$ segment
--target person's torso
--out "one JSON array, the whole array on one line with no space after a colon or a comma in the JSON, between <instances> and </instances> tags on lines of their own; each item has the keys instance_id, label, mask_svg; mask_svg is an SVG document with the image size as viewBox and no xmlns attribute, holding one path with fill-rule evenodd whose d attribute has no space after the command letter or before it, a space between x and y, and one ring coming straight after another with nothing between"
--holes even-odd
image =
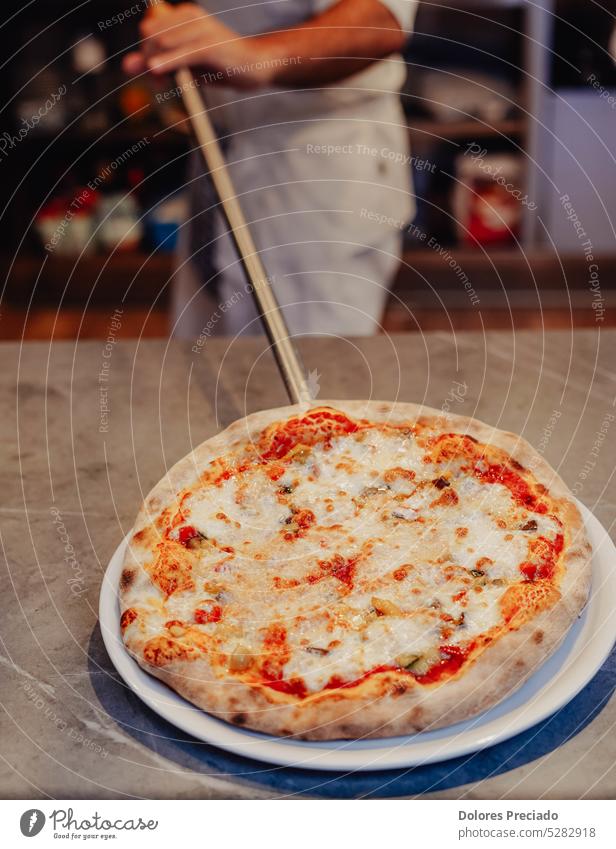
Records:
<instances>
[{"instance_id":1,"label":"person's torso","mask_svg":"<svg viewBox=\"0 0 616 849\"><path fill-rule=\"evenodd\" d=\"M333 113L353 113L357 118L373 115L385 104L395 103L406 76L405 66L400 56L394 55L371 65L362 71L330 85L304 86L298 89L268 88L252 92L233 87L233 76L237 74L237 68L226 69L230 86L207 86L208 101L214 108L214 117L218 126L233 133L264 125L264 113L275 114L279 121L329 116ZM335 0L260 0L249 5L233 0L199 0L201 6L243 36L274 31L305 21L334 5ZM289 57L289 62L301 62L301 58Z\"/></svg>"},{"instance_id":2,"label":"person's torso","mask_svg":"<svg viewBox=\"0 0 616 849\"><path fill-rule=\"evenodd\" d=\"M394 55L338 83L298 89L271 88L249 91L231 87L207 86L205 94L217 126L225 141L230 170L250 218L268 218L268 229L276 228L277 213L306 208L323 209L322 215L314 217L311 227L322 230L324 235L339 234L342 219L365 244L378 239L373 222L361 214L362 207L408 221L413 210L410 188L408 133L398 94L406 76L403 59ZM248 6L235 0L200 0L202 6L230 27L244 35L272 31L307 20L332 5L335 0L259 0ZM349 215L332 217L326 212L335 197L335 206L349 210Z\"/></svg>"}]
</instances>

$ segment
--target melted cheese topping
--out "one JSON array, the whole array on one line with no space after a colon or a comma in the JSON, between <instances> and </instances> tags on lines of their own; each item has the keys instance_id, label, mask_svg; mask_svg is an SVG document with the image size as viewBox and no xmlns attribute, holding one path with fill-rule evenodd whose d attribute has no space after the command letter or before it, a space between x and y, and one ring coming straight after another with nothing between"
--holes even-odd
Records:
<instances>
[{"instance_id":1,"label":"melted cheese topping","mask_svg":"<svg viewBox=\"0 0 616 849\"><path fill-rule=\"evenodd\" d=\"M376 426L327 439L281 462L273 480L271 463L250 463L247 469L180 494L174 521L161 528L168 547L192 579L192 587L163 591L154 579L145 602L142 589L135 588L135 604L149 609L140 626L148 637L169 633L208 652L219 674L267 684L303 695L354 681L379 668L408 668L420 682L427 669L456 649L465 651L480 637L503 623L501 601L509 586L526 580L520 564L540 563L539 540L552 544L562 531L558 517L527 507L510 486L481 477L485 464L462 454L435 459L426 433Z\"/></svg>"}]
</instances>

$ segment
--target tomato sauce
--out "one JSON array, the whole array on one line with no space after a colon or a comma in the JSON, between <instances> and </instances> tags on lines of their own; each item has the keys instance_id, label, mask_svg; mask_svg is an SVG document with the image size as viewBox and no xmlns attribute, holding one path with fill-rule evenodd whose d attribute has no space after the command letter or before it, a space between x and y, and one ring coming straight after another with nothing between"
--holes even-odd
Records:
<instances>
[{"instance_id":1,"label":"tomato sauce","mask_svg":"<svg viewBox=\"0 0 616 849\"><path fill-rule=\"evenodd\" d=\"M462 666L466 660L472 647L463 648L459 646L440 646L440 653L445 656L424 673L426 674L414 676L419 684L431 684L440 680L444 677L454 675Z\"/></svg>"},{"instance_id":2,"label":"tomato sauce","mask_svg":"<svg viewBox=\"0 0 616 849\"><path fill-rule=\"evenodd\" d=\"M264 646L267 648L282 647L286 645L287 633L286 629L284 626L274 623L268 627L264 639Z\"/></svg>"},{"instance_id":3,"label":"tomato sauce","mask_svg":"<svg viewBox=\"0 0 616 849\"><path fill-rule=\"evenodd\" d=\"M241 474L250 468L250 464L244 463L232 468L226 469L213 479L213 483L218 486L222 483L229 480L236 475Z\"/></svg>"},{"instance_id":4,"label":"tomato sauce","mask_svg":"<svg viewBox=\"0 0 616 849\"><path fill-rule=\"evenodd\" d=\"M215 623L221 621L223 612L221 606L217 605L212 605L204 608L199 608L195 610L194 615L195 623L200 624Z\"/></svg>"},{"instance_id":5,"label":"tomato sauce","mask_svg":"<svg viewBox=\"0 0 616 849\"><path fill-rule=\"evenodd\" d=\"M284 540L290 541L304 536L312 525L316 522L316 516L310 509L301 509L295 511L290 518L290 523L293 529L283 532Z\"/></svg>"},{"instance_id":6,"label":"tomato sauce","mask_svg":"<svg viewBox=\"0 0 616 849\"><path fill-rule=\"evenodd\" d=\"M287 632L284 626L274 623L268 627L264 640L264 653L269 655L261 667L262 684L276 691L301 698L305 698L308 693L306 686L301 678L283 679L283 667L290 657L290 651L287 641Z\"/></svg>"},{"instance_id":7,"label":"tomato sauce","mask_svg":"<svg viewBox=\"0 0 616 849\"><path fill-rule=\"evenodd\" d=\"M529 544L532 552L537 558L538 562L525 562L520 565L520 570L528 581L551 579L554 575L557 560L563 549L564 543L564 538L562 534L558 534L553 541L549 540L542 535Z\"/></svg>"},{"instance_id":8,"label":"tomato sauce","mask_svg":"<svg viewBox=\"0 0 616 849\"><path fill-rule=\"evenodd\" d=\"M374 668L358 678L351 681L345 681L341 676L335 675L331 676L329 680L323 689L345 689L354 687L362 683L370 677L383 672L394 671L400 671L400 668L392 665L382 665Z\"/></svg>"},{"instance_id":9,"label":"tomato sauce","mask_svg":"<svg viewBox=\"0 0 616 849\"><path fill-rule=\"evenodd\" d=\"M276 428L270 438L269 445L261 454L262 460L283 459L296 445L314 445L320 442L328 443L334 436L353 433L359 430L360 426L344 414L328 409L319 409L310 412L300 418L294 418Z\"/></svg>"},{"instance_id":10,"label":"tomato sauce","mask_svg":"<svg viewBox=\"0 0 616 849\"><path fill-rule=\"evenodd\" d=\"M427 446L433 449L432 456L428 456L424 457L424 462L440 462L462 456L472 458L476 458L477 454L477 441L471 436L453 433L445 433L427 440Z\"/></svg>"},{"instance_id":11,"label":"tomato sauce","mask_svg":"<svg viewBox=\"0 0 616 849\"><path fill-rule=\"evenodd\" d=\"M271 689L301 698L305 698L308 694L307 689L302 679L297 678L287 680L279 679L266 681L265 685Z\"/></svg>"},{"instance_id":12,"label":"tomato sauce","mask_svg":"<svg viewBox=\"0 0 616 849\"><path fill-rule=\"evenodd\" d=\"M353 589L356 567L359 557L344 558L337 553L334 557L326 561L318 561L321 572L315 573L310 573L304 580L310 584L315 584L329 577L334 577L350 589Z\"/></svg>"},{"instance_id":13,"label":"tomato sauce","mask_svg":"<svg viewBox=\"0 0 616 849\"><path fill-rule=\"evenodd\" d=\"M416 675L410 671L394 665L382 665L375 667L356 679L347 682L340 675L332 675L323 688L324 690L349 689L358 686L371 677L378 674L388 672L404 673L413 678L421 685L432 684L457 673L466 661L475 644L473 643L465 648L453 645L445 645L440 647L442 659L436 663L422 675ZM302 698L308 696L308 691L302 679L296 678L285 680L273 674L265 672L264 676L266 685L272 689Z\"/></svg>"},{"instance_id":14,"label":"tomato sauce","mask_svg":"<svg viewBox=\"0 0 616 849\"><path fill-rule=\"evenodd\" d=\"M383 665L373 668L362 676L351 681L346 681L337 675L332 676L323 689L345 689L355 687L374 675L385 672L392 671L399 673L404 673L415 679L418 683L423 685L435 683L445 677L453 675L461 668L474 646L474 643L465 648L458 646L441 646L440 651L443 657L422 675L416 675L412 672L401 667L392 665Z\"/></svg>"},{"instance_id":15,"label":"tomato sauce","mask_svg":"<svg viewBox=\"0 0 616 849\"><path fill-rule=\"evenodd\" d=\"M353 585L358 557L344 558L337 553L330 561L319 561L319 565L323 571L334 577L351 589Z\"/></svg>"},{"instance_id":16,"label":"tomato sauce","mask_svg":"<svg viewBox=\"0 0 616 849\"><path fill-rule=\"evenodd\" d=\"M508 488L517 503L527 509L542 514L547 512L547 506L532 491L528 485L519 474L501 464L491 464L484 470L473 468L473 474L484 483L499 483Z\"/></svg>"},{"instance_id":17,"label":"tomato sauce","mask_svg":"<svg viewBox=\"0 0 616 849\"><path fill-rule=\"evenodd\" d=\"M178 536L178 541L186 547L191 540L202 536L193 526L187 525L180 528Z\"/></svg>"}]
</instances>

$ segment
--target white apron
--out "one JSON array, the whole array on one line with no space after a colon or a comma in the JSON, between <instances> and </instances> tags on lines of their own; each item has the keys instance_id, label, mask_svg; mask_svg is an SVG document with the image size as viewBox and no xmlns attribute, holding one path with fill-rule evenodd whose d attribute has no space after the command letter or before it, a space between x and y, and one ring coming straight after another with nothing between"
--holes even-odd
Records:
<instances>
[{"instance_id":1,"label":"white apron","mask_svg":"<svg viewBox=\"0 0 616 849\"><path fill-rule=\"evenodd\" d=\"M225 141L230 173L259 251L293 334L367 335L376 331L399 259L402 229L415 212L411 195L408 133L398 94L406 76L401 57L390 57L335 85L309 90L270 89L243 91L202 85L220 135ZM203 284L196 266L190 260L190 222L182 228L178 265L172 293L173 334L194 340L205 335L261 332L236 253L220 219L217 223L214 260L218 272L216 292ZM202 4L243 35L271 30L305 20L332 4L332 0L281 0L230 11L236 0L213 0ZM417 0L382 0L398 18L405 31L411 29ZM395 220L399 226L380 226L374 221L380 216Z\"/></svg>"}]
</instances>

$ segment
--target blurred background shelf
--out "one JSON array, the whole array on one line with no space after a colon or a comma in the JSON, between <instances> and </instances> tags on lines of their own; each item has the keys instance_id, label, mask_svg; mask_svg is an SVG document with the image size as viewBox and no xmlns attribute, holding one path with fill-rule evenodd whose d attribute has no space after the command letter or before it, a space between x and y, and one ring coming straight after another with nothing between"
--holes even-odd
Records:
<instances>
[{"instance_id":1,"label":"blurred background shelf","mask_svg":"<svg viewBox=\"0 0 616 849\"><path fill-rule=\"evenodd\" d=\"M516 294L518 313L537 309L536 289L550 294L553 317L562 309L564 327L571 308L583 323L589 316L588 267L574 228L563 212L561 197L568 193L591 239L609 312L616 273L616 111L605 99L616 92L616 65L611 51L616 0L595 4L561 0L445 0L420 3L415 32L404 51L409 77L402 96L413 153L411 166L417 195L416 231L434 238L442 251L427 249L409 237L389 311L400 322L397 298L432 315L431 288L466 322L479 320L448 261L456 262L482 297L481 321L498 320L502 290ZM0 31L2 55L16 57L4 75L8 91L4 128L10 137L62 81L71 83L61 108L51 112L52 123L33 130L11 147L3 167L3 190L9 202L2 214L3 254L0 263L4 288L0 338L11 338L29 303L40 311L37 334L58 305L69 312L88 304L88 313L103 312L121 303L136 314L160 316L147 327L161 330L174 266L172 253L156 249L166 232L152 232L150 213L184 184L191 141L182 128L180 107L173 99L161 105L149 83L127 84L120 67L121 56L138 38L139 14L131 14L121 26L100 26L127 7L124 0L45 0L29 8L11 0L5 6L8 23ZM494 246L460 234L456 189L473 143L488 156L518 159L520 188L537 208L519 208L518 241ZM125 226L138 222L132 250L112 252L113 239L100 212L93 219L95 250L79 259L44 252L40 226L41 211L56 205L56 223L93 180L105 211L125 196ZM76 70L77 51L86 45L104 58L93 71ZM84 326L94 332L101 322L87 316ZM142 142L137 154L126 157L126 151Z\"/></svg>"},{"instance_id":2,"label":"blurred background shelf","mask_svg":"<svg viewBox=\"0 0 616 849\"><path fill-rule=\"evenodd\" d=\"M105 135L91 131L86 131L76 127L67 131L63 131L59 134L45 134L41 133L27 136L21 143L27 147L51 148L54 144L61 145L70 144L76 146L99 145L106 146L129 145L137 143L145 138L159 146L166 146L180 150L188 150L190 145L188 135L176 129L164 128L157 124L143 125L138 128L124 127L114 128Z\"/></svg>"},{"instance_id":3,"label":"blurred background shelf","mask_svg":"<svg viewBox=\"0 0 616 849\"><path fill-rule=\"evenodd\" d=\"M166 305L167 289L174 270L174 259L172 254L132 251L124 253L85 255L81 258L26 255L18 256L9 271L10 259L0 260L6 285L3 300L15 307L29 303L77 305L83 306L89 301L96 305L151 304L160 298L162 306Z\"/></svg>"},{"instance_id":4,"label":"blurred background shelf","mask_svg":"<svg viewBox=\"0 0 616 849\"><path fill-rule=\"evenodd\" d=\"M85 255L80 257L21 256L13 262L8 257L0 258L0 269L5 282L4 301L12 305L57 303L60 298L67 304L83 305L89 300L99 304L140 304L157 300L165 304L176 263L172 254L131 251L125 253ZM481 252L464 248L452 247L443 249L444 254L431 249L405 251L396 282L396 293L417 293L424 289L433 289L440 294L457 291L464 303L464 292L458 283L461 273L466 274L477 292L550 291L554 292L587 291L587 261L578 254L557 254L540 248L529 252L519 249L503 249ZM595 258L603 273L603 287L607 293L616 290L616 253L606 253Z\"/></svg>"},{"instance_id":5,"label":"blurred background shelf","mask_svg":"<svg viewBox=\"0 0 616 849\"><path fill-rule=\"evenodd\" d=\"M456 121L449 124L433 120L420 120L410 123L409 128L411 143L425 142L426 138L445 140L468 140L503 137L510 138L521 138L526 131L526 121L520 118L497 120L491 124L477 120Z\"/></svg>"},{"instance_id":6,"label":"blurred background shelf","mask_svg":"<svg viewBox=\"0 0 616 849\"><path fill-rule=\"evenodd\" d=\"M405 252L383 321L384 331L551 328L596 327L598 319L589 299L586 261L577 254L559 255L544 250L526 251L510 249L485 252L452 248L448 250L453 266L432 250L413 250ZM0 334L4 339L105 338L113 311L122 310L121 336L166 336L170 329L167 309L174 264L172 255L133 252L124 254L84 256L79 260L68 257L20 257L14 264L8 277L0 323ZM616 292L616 253L596 257L605 279L601 295L610 303ZM469 278L477 302L471 301L469 292L461 285L458 269ZM600 324L616 327L616 311L607 308ZM5 257L0 266L6 275L7 261Z\"/></svg>"}]
</instances>

